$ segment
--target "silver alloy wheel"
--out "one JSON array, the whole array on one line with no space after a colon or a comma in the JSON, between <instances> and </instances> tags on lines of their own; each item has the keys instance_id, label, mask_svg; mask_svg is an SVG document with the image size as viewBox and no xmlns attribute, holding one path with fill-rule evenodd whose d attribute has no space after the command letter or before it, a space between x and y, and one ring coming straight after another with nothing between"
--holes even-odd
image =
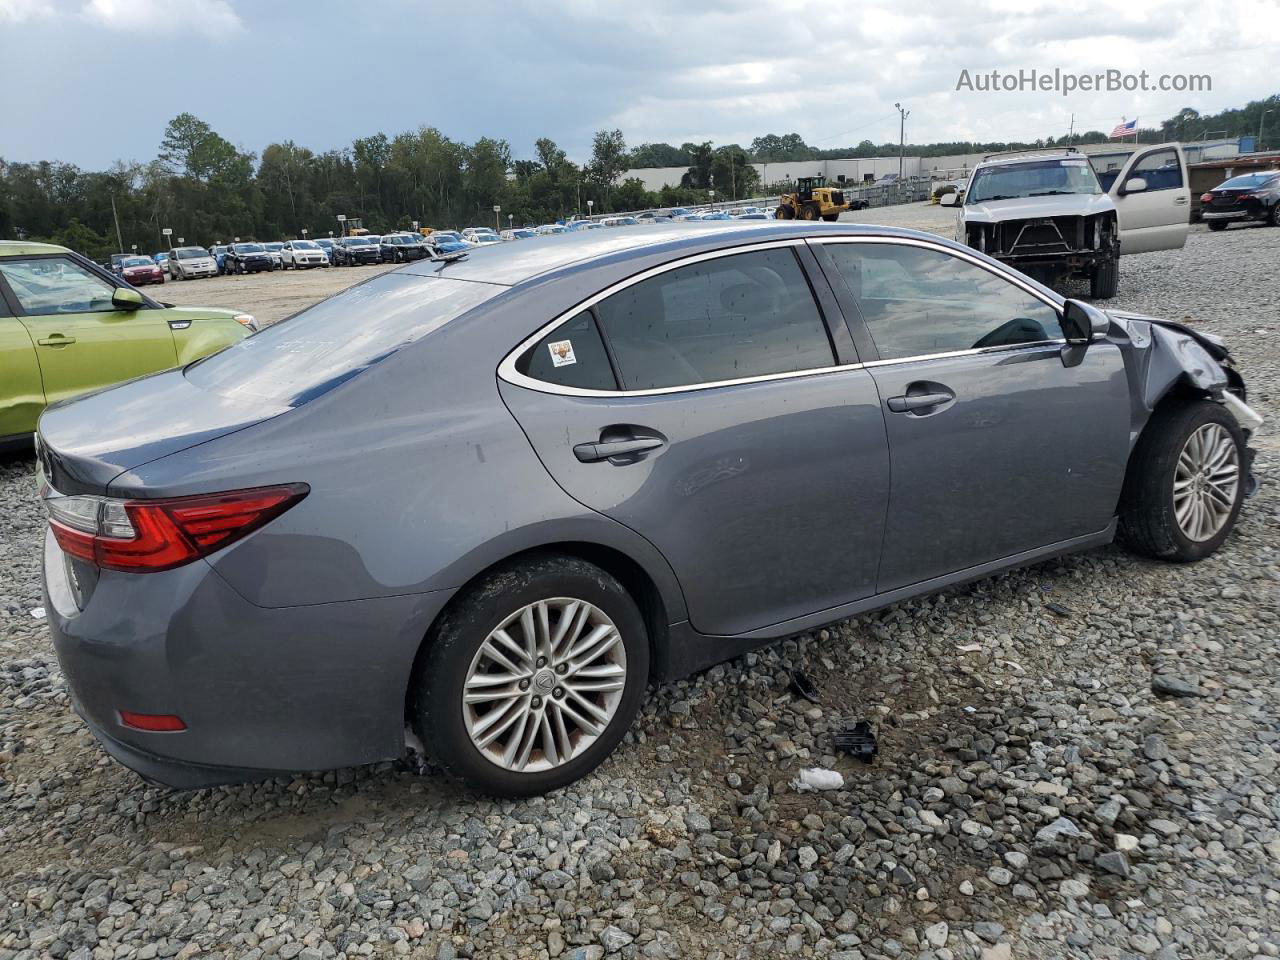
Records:
<instances>
[{"instance_id":1,"label":"silver alloy wheel","mask_svg":"<svg viewBox=\"0 0 1280 960\"><path fill-rule=\"evenodd\" d=\"M1173 499L1176 519L1183 534L1191 540L1199 542L1209 540L1219 533L1231 515L1239 490L1239 458L1237 446L1231 433L1220 424L1211 422L1202 425L1188 438L1178 458L1173 484Z\"/></svg>"},{"instance_id":2,"label":"silver alloy wheel","mask_svg":"<svg viewBox=\"0 0 1280 960\"><path fill-rule=\"evenodd\" d=\"M571 598L554 598L532 602L504 619L487 637L475 655L466 676L462 707L464 724L474 746L495 765L517 772L536 772L555 768L579 755L604 732L614 716L626 685L626 653L620 632L605 612L588 602Z\"/></svg>"}]
</instances>

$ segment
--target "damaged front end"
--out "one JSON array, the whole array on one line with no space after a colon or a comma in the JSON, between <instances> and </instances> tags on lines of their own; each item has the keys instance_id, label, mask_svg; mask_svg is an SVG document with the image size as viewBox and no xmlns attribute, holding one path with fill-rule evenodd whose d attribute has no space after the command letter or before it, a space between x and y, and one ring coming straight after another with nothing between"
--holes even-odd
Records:
<instances>
[{"instance_id":1,"label":"damaged front end","mask_svg":"<svg viewBox=\"0 0 1280 960\"><path fill-rule=\"evenodd\" d=\"M1134 444L1156 407L1170 395L1179 392L1202 396L1224 405L1238 423L1248 442L1263 424L1263 418L1248 405L1245 384L1228 350L1220 339L1177 322L1127 312L1107 311L1111 322L1108 339L1120 347L1130 388L1131 408L1130 446ZM1252 496L1258 485L1251 468L1256 451L1247 444L1243 462L1246 494Z\"/></svg>"},{"instance_id":2,"label":"damaged front end","mask_svg":"<svg viewBox=\"0 0 1280 960\"><path fill-rule=\"evenodd\" d=\"M990 221L972 220L965 223L965 236L961 239L967 245L1027 273L1040 278L1052 285L1071 277L1088 277L1098 264L1110 261L1118 255L1119 243L1116 217L1113 210L1087 215L1062 215Z\"/></svg>"}]
</instances>

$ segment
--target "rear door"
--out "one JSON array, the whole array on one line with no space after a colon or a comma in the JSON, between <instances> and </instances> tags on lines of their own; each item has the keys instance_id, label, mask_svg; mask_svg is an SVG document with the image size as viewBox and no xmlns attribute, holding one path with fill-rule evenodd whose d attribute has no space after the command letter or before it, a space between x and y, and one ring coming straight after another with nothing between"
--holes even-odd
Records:
<instances>
[{"instance_id":1,"label":"rear door","mask_svg":"<svg viewBox=\"0 0 1280 960\"><path fill-rule=\"evenodd\" d=\"M1191 198L1185 156L1177 143L1138 147L1121 169L1109 191L1116 206L1119 223L1122 255L1183 248L1189 229Z\"/></svg>"},{"instance_id":2,"label":"rear door","mask_svg":"<svg viewBox=\"0 0 1280 960\"><path fill-rule=\"evenodd\" d=\"M801 262L802 242L788 241L694 257L649 271L600 294L527 340L500 366L500 391L549 472L573 498L642 534L664 554L681 582L693 627L704 634L737 634L826 609L873 593L890 479L884 421L870 373L856 366L846 329L828 326L836 311L828 289L817 290L827 303L825 316ZM840 357L833 354L832 329L843 335Z\"/></svg>"},{"instance_id":3,"label":"rear door","mask_svg":"<svg viewBox=\"0 0 1280 960\"><path fill-rule=\"evenodd\" d=\"M842 238L821 244L846 288L846 315L862 320L854 335L864 353L878 353L868 365L878 388L888 429L893 478L878 591L885 592L1106 530L1114 515L1129 449L1129 391L1118 347L1102 342L1091 344L1081 364L1067 368L1062 361L1063 336L1057 307L1021 280L978 259L926 241L886 238Z\"/></svg>"},{"instance_id":4,"label":"rear door","mask_svg":"<svg viewBox=\"0 0 1280 960\"><path fill-rule=\"evenodd\" d=\"M172 333L162 310L145 307L137 310L119 310L112 305L112 297L118 286L66 254L0 260L0 277L6 297L34 343L47 402L53 402L126 379L173 367L178 362Z\"/></svg>"}]
</instances>

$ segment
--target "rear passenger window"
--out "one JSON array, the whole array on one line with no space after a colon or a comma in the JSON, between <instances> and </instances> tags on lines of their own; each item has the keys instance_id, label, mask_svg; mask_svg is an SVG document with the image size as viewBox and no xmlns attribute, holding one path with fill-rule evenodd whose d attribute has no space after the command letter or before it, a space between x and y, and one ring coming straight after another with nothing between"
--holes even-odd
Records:
<instances>
[{"instance_id":1,"label":"rear passenger window","mask_svg":"<svg viewBox=\"0 0 1280 960\"><path fill-rule=\"evenodd\" d=\"M632 285L598 303L594 309L613 353L623 388L631 390L682 386L821 368L835 364L833 350L821 315L793 251L783 248L730 255L674 269Z\"/></svg>"},{"instance_id":2,"label":"rear passenger window","mask_svg":"<svg viewBox=\"0 0 1280 960\"><path fill-rule=\"evenodd\" d=\"M593 317L589 311L584 311L559 326L519 359L516 365L519 372L532 378L553 384L583 389L614 390L619 389L609 360Z\"/></svg>"}]
</instances>

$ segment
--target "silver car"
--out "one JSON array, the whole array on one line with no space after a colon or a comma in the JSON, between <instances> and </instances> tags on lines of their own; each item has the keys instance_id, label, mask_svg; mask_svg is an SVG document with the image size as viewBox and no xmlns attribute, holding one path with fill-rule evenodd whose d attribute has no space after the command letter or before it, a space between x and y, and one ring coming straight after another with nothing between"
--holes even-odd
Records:
<instances>
[{"instance_id":1,"label":"silver car","mask_svg":"<svg viewBox=\"0 0 1280 960\"><path fill-rule=\"evenodd\" d=\"M38 456L49 525L43 561L49 626L78 710L109 753L153 780L195 786L401 757L409 723L439 764L492 795L524 796L566 785L598 766L623 738L650 681L679 677L799 631L1010 567L1110 542L1117 535L1138 554L1175 561L1200 560L1226 542L1251 484L1248 436L1260 424L1224 346L1181 325L1068 301L981 253L932 235L873 227L766 222L655 225L646 231L589 231L410 264L362 283L205 360L47 410L39 423Z\"/></svg>"}]
</instances>

